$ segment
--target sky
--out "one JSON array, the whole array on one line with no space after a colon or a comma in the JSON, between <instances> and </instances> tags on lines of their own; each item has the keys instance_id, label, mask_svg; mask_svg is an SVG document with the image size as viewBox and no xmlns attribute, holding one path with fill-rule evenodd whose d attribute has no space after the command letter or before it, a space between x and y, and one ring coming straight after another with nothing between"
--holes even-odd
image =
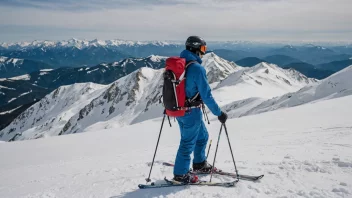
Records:
<instances>
[{"instance_id":1,"label":"sky","mask_svg":"<svg viewBox=\"0 0 352 198\"><path fill-rule=\"evenodd\" d=\"M8 42L42 40L67 40L71 38L86 39L100 39L104 40L111 39L138 40L184 40L191 35L198 35L209 41L234 41L238 40L255 41L352 41L352 0L103 0L0 0L0 42Z\"/></svg>"}]
</instances>

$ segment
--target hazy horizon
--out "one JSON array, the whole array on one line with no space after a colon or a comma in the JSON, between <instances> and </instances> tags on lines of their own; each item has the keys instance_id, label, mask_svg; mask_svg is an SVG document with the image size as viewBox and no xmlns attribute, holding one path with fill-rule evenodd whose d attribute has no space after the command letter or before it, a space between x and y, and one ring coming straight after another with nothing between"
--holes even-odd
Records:
<instances>
[{"instance_id":1,"label":"hazy horizon","mask_svg":"<svg viewBox=\"0 0 352 198\"><path fill-rule=\"evenodd\" d=\"M313 42L352 42L352 13L349 8L352 8L352 0L313 0L309 1L299 0L206 0L202 1L190 0L111 0L107 1L91 0L64 0L60 1L50 0L3 0L0 6L0 42L11 42L41 40L66 40L74 38L91 40L97 38L101 40L119 39L126 40L171 40L183 41L190 35L198 35L209 41L234 41L283 42L287 41L308 43Z\"/></svg>"}]
</instances>

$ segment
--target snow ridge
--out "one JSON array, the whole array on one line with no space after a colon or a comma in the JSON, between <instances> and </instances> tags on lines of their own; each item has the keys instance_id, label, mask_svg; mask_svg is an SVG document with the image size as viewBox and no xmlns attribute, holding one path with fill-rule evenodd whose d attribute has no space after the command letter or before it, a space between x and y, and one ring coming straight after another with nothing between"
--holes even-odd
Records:
<instances>
[{"instance_id":1,"label":"snow ridge","mask_svg":"<svg viewBox=\"0 0 352 198\"><path fill-rule=\"evenodd\" d=\"M60 133L60 135L80 132L94 123L99 122L104 122L110 120L111 123L122 126L127 124L131 124L134 120L142 121L142 120L160 116L160 110L158 115L153 115L148 110L152 105L157 106L161 109L161 104L157 104L161 94L163 69L157 70L149 68L142 68L129 75L120 79L113 83L100 95L83 108L70 119ZM142 115L146 113L149 114L148 116ZM154 106L152 110L156 110Z\"/></svg>"},{"instance_id":2,"label":"snow ridge","mask_svg":"<svg viewBox=\"0 0 352 198\"><path fill-rule=\"evenodd\" d=\"M91 47L100 47L98 46L107 47L112 47L127 46L131 47L133 46L135 47L148 45L161 46L178 45L181 43L175 42L153 41L132 41L115 39L113 40L100 40L96 39L92 40L82 40L74 38L72 38L72 39L60 41L46 41L48 40L40 41L36 40L31 42L25 42L5 43L1 43L0 46L1 47L8 49L12 49L12 48L16 49L27 48L37 48L44 47L42 48L69 47L75 47L79 49L81 49Z\"/></svg>"},{"instance_id":3,"label":"snow ridge","mask_svg":"<svg viewBox=\"0 0 352 198\"><path fill-rule=\"evenodd\" d=\"M91 83L80 83L72 85L64 86L57 89L52 92L18 116L12 123L0 132L0 137L4 140L8 141L16 136L16 140L35 139L50 136L58 135L60 131L69 118L77 112L90 101L89 99L102 92L102 90L107 86Z\"/></svg>"},{"instance_id":4,"label":"snow ridge","mask_svg":"<svg viewBox=\"0 0 352 198\"><path fill-rule=\"evenodd\" d=\"M245 112L242 112L241 116L250 115L271 111L284 108L292 107L318 101L342 97L352 95L352 81L350 80L352 75L352 65L342 70L319 82L307 86L294 93L288 93L282 96L277 97L270 99L266 101L263 101L258 105ZM236 117L238 113L236 109L228 109L229 112L232 112L232 117Z\"/></svg>"},{"instance_id":5,"label":"snow ridge","mask_svg":"<svg viewBox=\"0 0 352 198\"><path fill-rule=\"evenodd\" d=\"M229 75L234 72L244 69L233 62L228 61L219 57L214 53L212 52L207 54L202 58L203 63L202 64L205 68L207 72L207 75L209 83L219 82L220 81L224 79Z\"/></svg>"}]
</instances>

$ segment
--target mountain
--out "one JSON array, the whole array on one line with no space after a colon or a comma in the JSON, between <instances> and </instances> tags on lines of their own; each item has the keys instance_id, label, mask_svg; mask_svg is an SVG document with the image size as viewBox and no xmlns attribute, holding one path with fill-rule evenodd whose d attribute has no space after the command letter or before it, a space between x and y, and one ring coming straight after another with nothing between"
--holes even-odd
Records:
<instances>
[{"instance_id":1,"label":"mountain","mask_svg":"<svg viewBox=\"0 0 352 198\"><path fill-rule=\"evenodd\" d=\"M350 80L352 75L352 65L343 70L330 76L327 78L314 84L307 86L294 93L288 93L282 96L276 97L263 102L263 101L258 105L253 107L249 110L241 114L241 116L250 115L261 113L274 110L302 105L314 102L347 96L352 95L352 81ZM229 112L234 111L228 109Z\"/></svg>"},{"instance_id":2,"label":"mountain","mask_svg":"<svg viewBox=\"0 0 352 198\"><path fill-rule=\"evenodd\" d=\"M244 51L240 50L236 50L222 49L215 49L211 51L216 54L220 57L227 60L232 61L237 61L243 59L243 58L251 56L251 53L249 52Z\"/></svg>"},{"instance_id":3,"label":"mountain","mask_svg":"<svg viewBox=\"0 0 352 198\"><path fill-rule=\"evenodd\" d=\"M318 65L317 66L319 69L328 70L336 72L341 70L349 66L350 65L352 65L352 58L350 58L350 59L338 61L334 61L329 63L326 63Z\"/></svg>"},{"instance_id":4,"label":"mountain","mask_svg":"<svg viewBox=\"0 0 352 198\"><path fill-rule=\"evenodd\" d=\"M333 50L338 52L342 54L347 54L352 55L352 44L349 44L347 45L333 46L332 48Z\"/></svg>"},{"instance_id":5,"label":"mountain","mask_svg":"<svg viewBox=\"0 0 352 198\"><path fill-rule=\"evenodd\" d=\"M350 54L340 53L329 48L309 44L301 46L296 46L288 45L281 48L275 49L270 52L270 54L274 55L275 54L280 54L292 57L308 63L313 65L325 63L327 62L343 60L350 58L351 56Z\"/></svg>"},{"instance_id":6,"label":"mountain","mask_svg":"<svg viewBox=\"0 0 352 198\"><path fill-rule=\"evenodd\" d=\"M52 69L53 67L47 64L40 62L29 60L24 59L10 58L2 56L0 56L0 78L6 78L13 77L21 75L26 74L43 69Z\"/></svg>"},{"instance_id":7,"label":"mountain","mask_svg":"<svg viewBox=\"0 0 352 198\"><path fill-rule=\"evenodd\" d=\"M103 123L112 119L115 120L116 125L124 126L129 124L138 123L145 120L160 116L162 111L162 105L158 103L161 95L163 69L159 70L154 70L152 64L149 68L145 67L139 69L107 86L100 95L95 95L91 97L85 97L86 105L74 110L70 110L70 106L60 111L76 112L68 119L63 120L62 116L45 116L43 119L42 115L54 115L47 110L53 110L50 105L59 105L48 99L50 99L54 93L63 88L58 88L39 102L24 112L14 121L8 127L3 130L5 134L10 133L8 139L13 139L14 135L18 133L23 135L15 137L16 140L27 139L31 139L44 136L41 131L46 130L50 136L55 135L81 132L91 125L97 122ZM203 58L203 64L207 72L209 81L220 81L227 77L230 73L242 69L233 63L220 58L212 53L208 53ZM132 61L131 59L111 64L110 67L127 67L126 65ZM58 97L66 103L74 104L77 98ZM164 65L164 57L154 56L150 58ZM71 91L70 95L67 93L62 96L77 95L77 88L64 88ZM53 117L56 120L61 120L61 123L65 122L64 126L60 127L54 122L50 124ZM20 122L27 126L32 127L27 129L18 127ZM87 71L94 71L95 69L91 68ZM41 120L37 123L31 120ZM43 123L47 126L43 128ZM132 69L132 65L128 67Z\"/></svg>"},{"instance_id":8,"label":"mountain","mask_svg":"<svg viewBox=\"0 0 352 198\"><path fill-rule=\"evenodd\" d=\"M143 67L109 85L98 85L90 83L69 85L69 86L60 87L29 108L14 120L10 125L3 129L2 138L7 141L12 140L34 139L46 136L55 136L65 134L81 132L84 129L97 122L102 122L113 119L115 124L121 126L146 119L149 119L162 114L162 106L159 102L161 93L163 69L159 70ZM148 111L149 108L153 110Z\"/></svg>"},{"instance_id":9,"label":"mountain","mask_svg":"<svg viewBox=\"0 0 352 198\"><path fill-rule=\"evenodd\" d=\"M233 154L239 174L256 175L265 174L264 178L254 183L242 179L232 188L210 187L176 187L148 190L138 190L138 184L146 184L145 179L148 175L160 129L162 119L160 118L125 127L114 126L114 122L106 123L99 131L94 127L85 133L11 143L5 142L0 144L1 174L0 187L0 197L12 198L17 197L130 197L216 197L227 198L240 197L258 197L262 198L281 197L350 197L352 192L351 188L352 166L351 155L352 151L351 144L352 135L351 130L351 122L352 112L348 107L352 107L352 96L343 97L256 115L227 120L226 124ZM161 133L160 140L151 176L152 182L162 183L164 177L172 179L173 175L173 167L162 166L162 162L174 162L180 138L179 126L169 127L166 122ZM218 148L215 166L227 172L235 172L226 135L222 133ZM209 139L218 139L220 124L215 118L211 125L206 125L209 132ZM212 182L233 181L230 177L214 176ZM214 141L209 154L209 159L213 160L215 153ZM209 176L200 176L205 180L209 181Z\"/></svg>"},{"instance_id":10,"label":"mountain","mask_svg":"<svg viewBox=\"0 0 352 198\"><path fill-rule=\"evenodd\" d=\"M302 62L297 62L295 63L291 63L287 65L282 66L282 68L286 69L290 69L290 68L294 69L307 76L307 77L319 79L323 79L329 76L334 73L334 71L322 69L310 64Z\"/></svg>"},{"instance_id":11,"label":"mountain","mask_svg":"<svg viewBox=\"0 0 352 198\"><path fill-rule=\"evenodd\" d=\"M3 55L8 57L17 58L28 59L43 62L51 65L56 68L63 67L70 67L93 66L103 62L112 62L119 61L126 58L133 57L145 57L154 54L158 54L164 56L168 56L179 55L180 51L185 47L176 43L156 41L146 42L118 40L107 40L105 41L96 39L91 41L74 39L71 39L67 41L37 41L29 42L11 43L9 44L5 43L1 44L2 48L7 50L2 52Z\"/></svg>"},{"instance_id":12,"label":"mountain","mask_svg":"<svg viewBox=\"0 0 352 198\"><path fill-rule=\"evenodd\" d=\"M112 40L100 40L96 39L92 40L83 40L72 38L72 39L60 41L51 41L45 40L43 41L37 40L30 42L26 42L4 43L0 43L0 47L4 49L13 50L25 49L46 48L67 48L74 47L80 49L92 47L99 47L97 46L105 47L109 47L132 46L144 46L148 45L159 46L165 46L178 45L181 43L175 42L152 41L138 41L120 40L116 39Z\"/></svg>"},{"instance_id":13,"label":"mountain","mask_svg":"<svg viewBox=\"0 0 352 198\"><path fill-rule=\"evenodd\" d=\"M289 92L293 92L297 91L303 87L309 85L316 83L318 81L315 79L309 78L300 73L295 70L291 69L286 70L281 68L276 65L263 62L253 67L246 68L237 72L231 74L217 85L214 90L214 97L222 99L218 102L222 105L252 97L267 98L267 99L285 94Z\"/></svg>"},{"instance_id":14,"label":"mountain","mask_svg":"<svg viewBox=\"0 0 352 198\"><path fill-rule=\"evenodd\" d=\"M106 85L100 85L92 83L80 83L72 85L64 86L60 87L46 96L29 108L13 121L6 129L9 133L1 134L2 138L8 141L11 141L24 138L33 139L56 135L61 131L68 119L69 119L82 108L89 103L89 98L100 94Z\"/></svg>"},{"instance_id":15,"label":"mountain","mask_svg":"<svg viewBox=\"0 0 352 198\"><path fill-rule=\"evenodd\" d=\"M140 123L147 120L159 117L162 115L163 108L160 102L162 87L162 81L163 69L156 70L143 67L120 79L100 89L89 97L77 92L81 88L71 88L78 85L77 84L59 88L28 109L15 119L11 124L1 131L3 135L3 140L20 140L31 139L48 136L52 136L84 132L95 127L97 130L104 126L106 128ZM218 83L213 93L216 98L223 97L219 104L224 104L241 99L233 94L239 94L242 98L246 97L250 94L268 98L289 92L300 88L307 84L315 83L315 79L310 79L294 70L284 70L274 65L270 65L262 63L254 67L245 69L238 67L232 63L221 59L214 54L210 53L203 57L203 62L207 72L208 78L211 79L214 73L223 74L223 79L218 74ZM253 86L253 80L247 78L249 76L256 79L254 82L262 85ZM81 95L85 102L80 102L81 99L72 96ZM67 90L61 95L57 94L62 90ZM236 74L243 74L236 80ZM89 87L92 86L83 84L79 86ZM65 105L57 102L62 100ZM66 116L65 111L70 112ZM234 73L229 73L229 71L234 71ZM56 123L59 119L60 124Z\"/></svg>"},{"instance_id":16,"label":"mountain","mask_svg":"<svg viewBox=\"0 0 352 198\"><path fill-rule=\"evenodd\" d=\"M202 64L205 68L207 72L207 74L208 82L211 83L218 82L224 79L229 75L234 72L244 69L234 63L221 58L214 53L207 53L202 59L203 63Z\"/></svg>"},{"instance_id":17,"label":"mountain","mask_svg":"<svg viewBox=\"0 0 352 198\"><path fill-rule=\"evenodd\" d=\"M262 62L265 62L265 60L260 59L256 57L249 57L242 59L235 62L237 64L244 67L251 67L256 65Z\"/></svg>"},{"instance_id":18,"label":"mountain","mask_svg":"<svg viewBox=\"0 0 352 198\"><path fill-rule=\"evenodd\" d=\"M283 55L271 55L273 56L268 56L262 59L269 63L272 63L278 65L286 65L292 63L303 62L295 58L289 56Z\"/></svg>"},{"instance_id":19,"label":"mountain","mask_svg":"<svg viewBox=\"0 0 352 198\"><path fill-rule=\"evenodd\" d=\"M50 47L44 48L36 48L22 49L5 53L4 56L15 58L29 59L49 64L55 68L64 67L72 67L91 66L96 65L102 62L111 62L118 61L122 59L132 56L116 49L111 49L106 47L100 46L92 46L85 48L80 49L74 46L72 47L60 47L54 48Z\"/></svg>"},{"instance_id":20,"label":"mountain","mask_svg":"<svg viewBox=\"0 0 352 198\"><path fill-rule=\"evenodd\" d=\"M0 129L9 124L9 121L24 111L20 112L18 108L22 110L30 104L41 99L55 89L64 85L70 85L76 83L81 83L90 82L102 84L108 84L113 82L120 78L125 76L142 67L148 67L157 69L164 68L166 57L156 56L153 55L145 58L137 58L135 59L131 58L120 61L107 64L102 64L92 67L68 68L61 68L53 70L43 70L34 72L26 75L5 79L0 79L0 93L3 97L0 97L0 119L1 117ZM18 109L16 112L12 110Z\"/></svg>"}]
</instances>

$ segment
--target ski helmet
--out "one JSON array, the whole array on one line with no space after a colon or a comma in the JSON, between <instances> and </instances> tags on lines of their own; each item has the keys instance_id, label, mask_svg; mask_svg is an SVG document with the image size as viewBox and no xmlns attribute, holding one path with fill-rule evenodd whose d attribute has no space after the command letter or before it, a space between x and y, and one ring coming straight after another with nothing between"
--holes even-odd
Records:
<instances>
[{"instance_id":1,"label":"ski helmet","mask_svg":"<svg viewBox=\"0 0 352 198\"><path fill-rule=\"evenodd\" d=\"M186 41L185 46L186 44L186 49L195 53L199 52L200 53L203 55L205 54L207 47L206 48L206 43L201 37L197 36L190 36Z\"/></svg>"}]
</instances>

